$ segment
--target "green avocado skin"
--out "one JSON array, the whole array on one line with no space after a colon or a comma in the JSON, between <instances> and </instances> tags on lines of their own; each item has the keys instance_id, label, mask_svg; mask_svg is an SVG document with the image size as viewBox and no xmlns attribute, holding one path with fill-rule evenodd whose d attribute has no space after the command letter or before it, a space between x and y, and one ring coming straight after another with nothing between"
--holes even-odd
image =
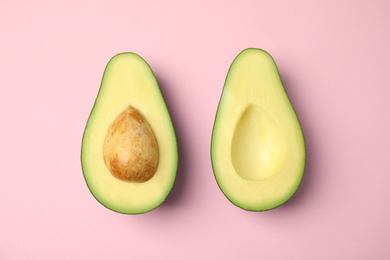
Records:
<instances>
[{"instance_id":1,"label":"green avocado skin","mask_svg":"<svg viewBox=\"0 0 390 260\"><path fill-rule=\"evenodd\" d=\"M134 215L147 213L157 208L164 202L171 191L175 182L178 163L178 150L175 132L168 109L153 72L150 66L142 57L135 53L131 52L124 52L113 56L108 63L104 71L102 81L96 98L85 127L82 138L81 151L81 165L84 179L89 190L93 197L102 205L106 208L117 213ZM140 101L139 104L143 104L148 105L152 103L158 105L158 116L165 118L164 125L161 126L167 134L164 138L169 139L169 157L165 157L169 162L169 167L166 172L168 176L160 188L164 190L159 197L154 196L146 205L140 205L134 206L128 202L122 204L117 201L114 204L110 199L110 195L107 191L116 189L111 187L104 187L105 184L99 185L95 179L105 174L98 173L94 166L97 162L103 166L103 152L94 152L97 150L102 150L102 147L96 147L95 142L96 132L100 132L100 120L104 120L106 116L102 111L107 101L103 102L104 96L111 88L115 90L110 84L110 76L118 74L117 64L122 62L131 64L136 63L146 74L147 83L151 99L144 102ZM139 195L145 197L145 194L156 192L152 189ZM129 184L129 189L136 190L140 185L136 188L132 188L133 184ZM128 75L132 75L131 67L128 67ZM129 100L136 100L140 97L134 96ZM126 100L126 97L120 97L120 100ZM126 191L122 191L122 192L126 198ZM134 191L131 196L138 195ZM153 118L148 118L148 121L153 121ZM125 85L124 87L138 87ZM156 128L155 131L160 131L160 128ZM110 118L111 123L115 118ZM105 109L111 109L107 105Z\"/></svg>"},{"instance_id":2,"label":"green avocado skin","mask_svg":"<svg viewBox=\"0 0 390 260\"><path fill-rule=\"evenodd\" d=\"M298 118L295 110L288 98L288 95L282 83L276 63L270 54L263 49L255 48L247 48L240 52L233 61L228 71L225 82L215 116L211 137L210 151L211 163L215 179L219 188L226 198L235 206L246 211L253 212L265 212L280 207L290 200L298 190L304 177L306 162L306 145L303 130ZM299 138L301 138L301 142L300 144L303 148L301 152L302 156L301 165L299 170L299 175L295 182L294 186L284 198L270 205L265 206L259 205L250 205L242 201L233 198L221 183L222 174L220 174L220 165L224 163L216 158L221 148L215 143L216 136L220 134L222 130L220 126L220 115L223 111L223 106L228 106L231 104L225 104L225 96L230 95L228 83L230 74L234 72L236 61L249 53L253 53L257 54L261 53L266 56L272 61L274 69L273 72L276 74L285 95L288 101L288 105L293 114L296 118L296 127L299 133ZM253 192L253 196L257 196L257 194ZM231 160L231 158L226 158L226 160ZM234 186L234 183L230 185Z\"/></svg>"}]
</instances>

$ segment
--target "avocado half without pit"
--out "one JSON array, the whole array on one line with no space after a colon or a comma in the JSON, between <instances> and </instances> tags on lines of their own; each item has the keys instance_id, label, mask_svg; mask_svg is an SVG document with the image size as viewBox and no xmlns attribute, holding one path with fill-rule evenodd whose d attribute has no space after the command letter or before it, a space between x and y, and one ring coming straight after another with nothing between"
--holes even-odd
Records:
<instances>
[{"instance_id":1,"label":"avocado half without pit","mask_svg":"<svg viewBox=\"0 0 390 260\"><path fill-rule=\"evenodd\" d=\"M217 183L224 194L232 203L243 209L251 211L263 211L275 208L286 202L297 190L303 177L306 155L304 137L298 118L284 88L276 65L272 57L262 49L249 48L241 52L234 60L228 72L216 115L212 134L211 149L212 166Z\"/></svg>"},{"instance_id":2,"label":"avocado half without pit","mask_svg":"<svg viewBox=\"0 0 390 260\"><path fill-rule=\"evenodd\" d=\"M149 65L138 55L134 53L122 53L113 57L106 66L99 92L87 123L83 136L81 158L83 173L88 187L94 197L106 207L114 211L127 214L138 214L147 212L159 206L166 198L172 189L176 176L178 161L178 153L175 133L168 110L155 77Z\"/></svg>"}]
</instances>

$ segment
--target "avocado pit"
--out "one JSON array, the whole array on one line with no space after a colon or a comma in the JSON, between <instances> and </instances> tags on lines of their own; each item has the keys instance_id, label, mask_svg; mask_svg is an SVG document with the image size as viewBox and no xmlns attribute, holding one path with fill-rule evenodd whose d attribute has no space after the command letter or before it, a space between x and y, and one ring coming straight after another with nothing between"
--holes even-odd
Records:
<instances>
[{"instance_id":1,"label":"avocado pit","mask_svg":"<svg viewBox=\"0 0 390 260\"><path fill-rule=\"evenodd\" d=\"M146 119L132 106L128 106L124 111L120 113L108 129L103 146L103 155L105 164L113 176L124 181L141 183L147 181L153 177L157 169L159 158L158 145L156 139L152 130Z\"/></svg>"}]
</instances>

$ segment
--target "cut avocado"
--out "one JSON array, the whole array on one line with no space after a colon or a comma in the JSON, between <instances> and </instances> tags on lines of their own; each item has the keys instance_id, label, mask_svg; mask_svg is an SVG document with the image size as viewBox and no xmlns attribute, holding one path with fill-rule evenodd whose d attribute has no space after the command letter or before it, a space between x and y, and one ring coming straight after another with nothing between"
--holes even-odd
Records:
<instances>
[{"instance_id":1,"label":"cut avocado","mask_svg":"<svg viewBox=\"0 0 390 260\"><path fill-rule=\"evenodd\" d=\"M272 57L266 51L259 49L250 48L243 51L235 58L228 72L216 115L212 136L211 147L211 156L213 169L216 180L222 192L235 205L243 209L251 211L263 211L272 209L285 203L297 190L303 177L306 156L304 139L300 124L296 114L282 84L277 67Z\"/></svg>"},{"instance_id":2,"label":"cut avocado","mask_svg":"<svg viewBox=\"0 0 390 260\"><path fill-rule=\"evenodd\" d=\"M138 214L147 212L159 206L166 198L170 192L175 181L178 161L178 154L176 137L169 113L155 77L149 65L139 55L132 53L122 53L113 57L109 62L105 70L99 92L89 117L83 137L82 144L81 160L84 177L88 187L94 197L106 207L114 211L126 214Z\"/></svg>"}]
</instances>

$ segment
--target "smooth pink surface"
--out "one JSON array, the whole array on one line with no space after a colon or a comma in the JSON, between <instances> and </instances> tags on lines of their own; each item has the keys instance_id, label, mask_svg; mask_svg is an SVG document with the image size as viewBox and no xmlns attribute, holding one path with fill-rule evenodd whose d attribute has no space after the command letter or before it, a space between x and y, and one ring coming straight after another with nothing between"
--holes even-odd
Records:
<instances>
[{"instance_id":1,"label":"smooth pink surface","mask_svg":"<svg viewBox=\"0 0 390 260\"><path fill-rule=\"evenodd\" d=\"M0 8L0 259L359 259L390 259L390 154L390 80L390 1L199 1L61 1L22 1L1 0ZM80 162L81 141L84 128L98 90L105 65L112 56L123 51L136 52L150 63L160 83L176 129L180 152L180 162L176 185L165 203L159 208L144 215L132 216L117 214L101 206L90 193L83 178ZM228 68L236 55L246 47L263 48L272 54L278 65L286 88L301 121L307 142L307 168L305 178L297 194L285 205L269 212L257 213L246 212L232 205L220 191L214 179L209 154L210 139L216 110Z\"/></svg>"}]
</instances>

